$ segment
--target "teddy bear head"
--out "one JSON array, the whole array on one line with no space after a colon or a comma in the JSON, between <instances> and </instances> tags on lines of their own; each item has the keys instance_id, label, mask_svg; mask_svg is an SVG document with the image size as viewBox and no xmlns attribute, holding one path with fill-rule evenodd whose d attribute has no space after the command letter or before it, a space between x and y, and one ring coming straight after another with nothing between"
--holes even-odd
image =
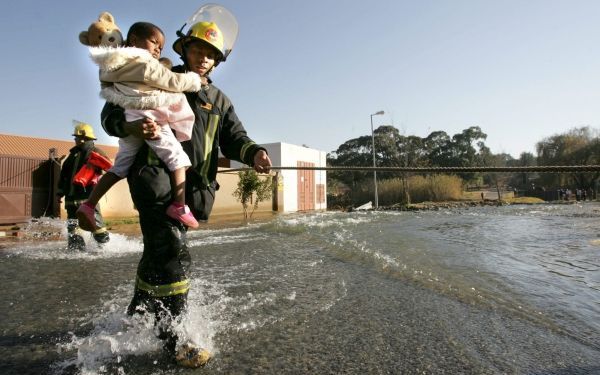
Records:
<instances>
[{"instance_id":1,"label":"teddy bear head","mask_svg":"<svg viewBox=\"0 0 600 375\"><path fill-rule=\"evenodd\" d=\"M97 21L93 22L89 27L87 31L82 31L79 35L79 39L81 43L87 46L107 46L116 47L123 44L123 37L119 28L115 23L114 18L109 12L103 12L99 17Z\"/></svg>"}]
</instances>

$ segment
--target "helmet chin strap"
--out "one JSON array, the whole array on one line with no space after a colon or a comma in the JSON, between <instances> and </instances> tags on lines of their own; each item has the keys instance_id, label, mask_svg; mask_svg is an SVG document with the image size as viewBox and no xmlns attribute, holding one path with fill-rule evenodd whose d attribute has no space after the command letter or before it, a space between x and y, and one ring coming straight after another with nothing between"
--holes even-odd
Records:
<instances>
[{"instance_id":1,"label":"helmet chin strap","mask_svg":"<svg viewBox=\"0 0 600 375\"><path fill-rule=\"evenodd\" d=\"M186 55L186 50L185 43L182 43L181 46L182 52L180 56L180 58L183 62L185 67L187 68L187 62L185 57ZM187 24L188 23L184 23L180 30L177 31L176 34L177 35L179 39L181 39L185 37L185 34L183 33L183 29Z\"/></svg>"}]
</instances>

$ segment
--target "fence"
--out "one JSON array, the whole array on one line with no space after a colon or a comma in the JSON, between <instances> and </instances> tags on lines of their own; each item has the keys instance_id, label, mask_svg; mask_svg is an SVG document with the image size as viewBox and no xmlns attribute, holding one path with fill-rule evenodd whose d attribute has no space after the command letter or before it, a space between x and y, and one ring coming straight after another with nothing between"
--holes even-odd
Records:
<instances>
[{"instance_id":1,"label":"fence","mask_svg":"<svg viewBox=\"0 0 600 375\"><path fill-rule=\"evenodd\" d=\"M51 148L48 159L40 159L6 155L0 155L0 225L11 224L25 222L32 217L49 216L59 216L60 208L56 202L55 195L61 165L55 160L55 150Z\"/></svg>"}]
</instances>

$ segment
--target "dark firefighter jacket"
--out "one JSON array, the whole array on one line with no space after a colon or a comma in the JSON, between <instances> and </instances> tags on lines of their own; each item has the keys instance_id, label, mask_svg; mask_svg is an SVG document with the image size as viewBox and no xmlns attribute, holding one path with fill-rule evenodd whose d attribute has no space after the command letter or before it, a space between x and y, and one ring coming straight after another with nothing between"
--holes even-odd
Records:
<instances>
[{"instance_id":1,"label":"dark firefighter jacket","mask_svg":"<svg viewBox=\"0 0 600 375\"><path fill-rule=\"evenodd\" d=\"M144 240L144 252L138 266L136 288L153 297L172 296L186 296L188 288L186 273L191 260L186 244L185 231L179 223L167 217L165 212L172 199L169 173L164 165L151 151L149 147L144 146L139 152L128 176L128 181L132 198L139 213L140 225ZM214 202L215 191L218 187L216 180L219 147L225 157L242 162L252 167L255 153L262 148L249 138L230 101L217 87L210 85L208 89L195 93L186 93L187 99L195 114L195 122L191 140L181 143L193 165L187 170L186 181L186 202L198 220L207 220ZM108 134L119 137L128 136L123 128L125 121L123 109L107 102L102 112L102 126ZM139 298L135 297L131 307L139 303Z\"/></svg>"},{"instance_id":2,"label":"dark firefighter jacket","mask_svg":"<svg viewBox=\"0 0 600 375\"><path fill-rule=\"evenodd\" d=\"M81 168L86 163L91 152L94 151L106 157L106 154L101 150L94 146L94 142L92 140L88 140L83 145L74 147L70 149L69 154L62 166L58 186L57 195L63 197L64 195L66 201L75 201L86 200L89 196L93 188L93 186L84 187L80 185L72 183L73 178ZM98 172L101 173L100 169Z\"/></svg>"}]
</instances>

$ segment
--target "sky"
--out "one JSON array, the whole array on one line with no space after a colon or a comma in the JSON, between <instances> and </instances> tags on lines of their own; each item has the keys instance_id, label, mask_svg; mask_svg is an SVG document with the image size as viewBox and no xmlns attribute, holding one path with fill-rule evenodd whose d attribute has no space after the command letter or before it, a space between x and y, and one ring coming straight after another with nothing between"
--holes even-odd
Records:
<instances>
[{"instance_id":1,"label":"sky","mask_svg":"<svg viewBox=\"0 0 600 375\"><path fill-rule=\"evenodd\" d=\"M286 142L332 152L347 140L371 134L371 114L383 110L386 114L372 117L374 126L393 125L403 134L423 137L441 129L451 136L471 126L479 126L488 137L485 143L495 153L508 153L517 159L522 152L535 152L535 144L545 138L580 126L600 127L600 0L372 0L367 2L332 0L225 0L218 2L238 17L239 36L230 57L212 73L213 82L230 98L249 135L258 143ZM55 1L19 0L0 14L0 40L3 46L0 101L3 116L0 133L66 140L71 140L73 118L94 125L99 143L116 145L117 140L101 130L98 72L77 36L104 11L111 12L124 33L134 21L150 21L165 30L166 44L162 55L180 61L170 47L179 28L204 2L183 0Z\"/></svg>"}]
</instances>

